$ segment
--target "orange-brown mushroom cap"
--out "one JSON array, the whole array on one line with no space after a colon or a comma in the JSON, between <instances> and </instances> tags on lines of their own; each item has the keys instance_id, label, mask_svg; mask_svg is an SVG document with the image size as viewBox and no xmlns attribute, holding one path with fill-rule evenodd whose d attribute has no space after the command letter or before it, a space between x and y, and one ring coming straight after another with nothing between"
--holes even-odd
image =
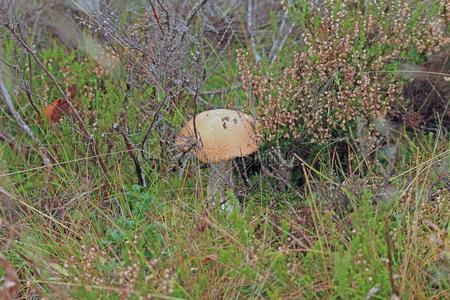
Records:
<instances>
[{"instance_id":1,"label":"orange-brown mushroom cap","mask_svg":"<svg viewBox=\"0 0 450 300\"><path fill-rule=\"evenodd\" d=\"M195 118L195 124L196 134L194 130L194 117L181 129L176 141L179 151L184 152L194 148L197 157L203 162L216 162L228 160L235 157L241 157L246 156L256 151L260 144L255 126L253 123L253 118L248 115L238 111L223 109L217 109L199 113Z\"/></svg>"}]
</instances>

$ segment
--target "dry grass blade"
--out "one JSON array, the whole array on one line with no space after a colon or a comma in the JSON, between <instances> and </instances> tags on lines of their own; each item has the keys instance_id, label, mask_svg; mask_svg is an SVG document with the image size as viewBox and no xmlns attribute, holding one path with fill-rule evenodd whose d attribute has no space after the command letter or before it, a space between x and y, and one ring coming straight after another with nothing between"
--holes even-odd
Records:
<instances>
[{"instance_id":1,"label":"dry grass blade","mask_svg":"<svg viewBox=\"0 0 450 300\"><path fill-rule=\"evenodd\" d=\"M387 214L385 214L384 218L385 228L385 232L387 248L387 262L388 266L389 276L391 287L391 299L398 299L398 297L399 293L394 280L392 258L391 249L392 245L390 233L390 228Z\"/></svg>"}]
</instances>

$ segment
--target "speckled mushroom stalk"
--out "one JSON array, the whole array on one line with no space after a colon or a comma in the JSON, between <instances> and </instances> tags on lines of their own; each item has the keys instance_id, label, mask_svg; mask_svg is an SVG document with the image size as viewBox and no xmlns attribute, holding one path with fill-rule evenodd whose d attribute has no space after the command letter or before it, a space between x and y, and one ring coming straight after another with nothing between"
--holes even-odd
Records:
<instances>
[{"instance_id":1,"label":"speckled mushroom stalk","mask_svg":"<svg viewBox=\"0 0 450 300\"><path fill-rule=\"evenodd\" d=\"M259 143L255 127L253 123L253 118L241 112L232 110L222 109L217 109L200 113L192 119L181 129L176 141L179 151L184 152L194 149L196 155L199 160L203 162L208 163L210 167L207 191L207 196L208 204L212 206L216 206L219 198L220 203L226 200L225 193L228 189L233 189L233 172L231 160L236 157L244 157L256 151L259 147Z\"/></svg>"},{"instance_id":2,"label":"speckled mushroom stalk","mask_svg":"<svg viewBox=\"0 0 450 300\"><path fill-rule=\"evenodd\" d=\"M229 190L234 191L233 171L233 167L231 161L227 160L228 161L222 161L215 163L211 163L209 167L208 181L207 190L207 203L212 207L222 203L226 202L226 192Z\"/></svg>"}]
</instances>

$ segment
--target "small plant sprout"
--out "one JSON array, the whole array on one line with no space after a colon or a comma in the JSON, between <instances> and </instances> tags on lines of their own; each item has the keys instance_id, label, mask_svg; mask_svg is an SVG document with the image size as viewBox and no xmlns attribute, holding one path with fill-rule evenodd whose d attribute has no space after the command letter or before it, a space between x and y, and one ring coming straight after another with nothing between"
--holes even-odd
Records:
<instances>
[{"instance_id":1,"label":"small plant sprout","mask_svg":"<svg viewBox=\"0 0 450 300\"><path fill-rule=\"evenodd\" d=\"M233 187L233 172L231 163L231 159L238 157L244 157L256 152L260 144L253 118L248 115L238 111L223 109L216 109L203 112L197 115L186 124L180 131L176 141L177 146L179 151L184 153L194 149L197 158L201 161L209 164L210 168L207 192L207 197L208 205L216 206L217 194L219 194L220 203L225 201L225 194L226 190Z\"/></svg>"}]
</instances>

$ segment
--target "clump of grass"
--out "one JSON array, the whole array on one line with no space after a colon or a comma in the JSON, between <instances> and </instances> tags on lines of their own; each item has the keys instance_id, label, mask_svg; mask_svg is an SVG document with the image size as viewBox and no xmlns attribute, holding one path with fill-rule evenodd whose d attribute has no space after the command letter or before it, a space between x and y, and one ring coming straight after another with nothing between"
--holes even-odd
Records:
<instances>
[{"instance_id":1,"label":"clump of grass","mask_svg":"<svg viewBox=\"0 0 450 300\"><path fill-rule=\"evenodd\" d=\"M446 169L437 166L449 164L448 143L431 138L418 138L413 141L405 136L401 159L396 161L390 187L392 191L381 201L374 202L379 191L369 182L359 181L357 190L353 185L339 184L327 166L317 169L305 166L306 189L297 193L286 192L282 194L265 190L252 193L243 208L236 199L231 198L232 211L229 216L219 211L204 213L202 202L191 192L197 178L189 178L184 184L174 176L165 184L152 177L154 183L145 189L136 186L115 194L117 208L105 209L92 204L72 208L61 221L47 215L30 215L21 230L21 239L13 242L6 253L15 266L21 265L21 279L30 283L23 291L38 291L42 294L71 295L76 298L91 298L118 299L122 297L153 297L166 296L184 298L252 297L256 295L272 298L300 298L326 297L363 298L372 290L376 297L387 298L391 292L387 262L386 242L384 230L384 215L388 215L392 239L393 275L401 296L422 298L439 297L448 288L445 243L447 237L449 190L445 185L438 185L440 176L448 176ZM318 181L324 185L335 186L336 196L332 199L324 189L315 189ZM340 203L346 199L349 203L344 215L338 207L330 206L330 201ZM277 204L269 208L270 199L277 199ZM42 231L43 224L47 224L47 230ZM183 184L184 192L177 191Z\"/></svg>"}]
</instances>

